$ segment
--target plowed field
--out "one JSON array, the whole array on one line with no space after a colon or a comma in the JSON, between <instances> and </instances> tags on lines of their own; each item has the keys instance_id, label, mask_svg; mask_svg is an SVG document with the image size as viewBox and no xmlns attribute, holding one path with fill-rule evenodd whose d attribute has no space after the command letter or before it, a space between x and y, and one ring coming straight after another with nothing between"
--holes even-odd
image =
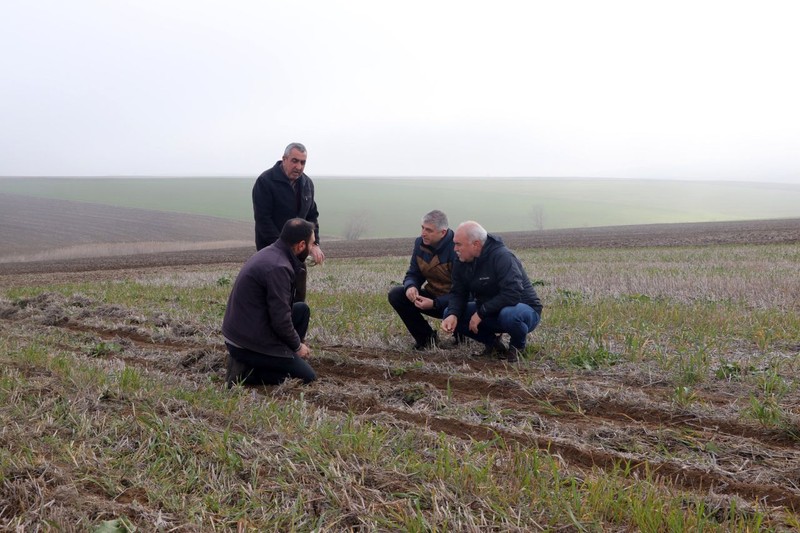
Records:
<instances>
[{"instance_id":1,"label":"plowed field","mask_svg":"<svg viewBox=\"0 0 800 533\"><path fill-rule=\"evenodd\" d=\"M625 463L634 477L651 476L720 510L719 522L724 524L724 513L735 500L741 509L762 509L774 520L773 527L787 527L783 513L800 513L800 440L795 432L766 427L740 416L750 390L735 382L719 382L694 390L693 402L704 408L690 409L675 401L675 386L661 380L647 368L627 363L611 368L577 372L531 361L518 365L473 356L469 347L436 350L412 365L408 352L344 344L316 345L313 364L321 379L308 387L253 388L257 392L284 402L301 397L319 408L425 433L432 431L467 441L517 443L549 451L575 472L610 471ZM180 381L224 374L225 349L216 329L163 316L139 316L124 308L48 292L35 298L4 302L0 308L0 335L7 338L23 338L60 331L65 339L83 338L117 343L122 349L97 356ZM506 234L505 241L514 249L561 247L641 247L800 243L800 219L733 223L627 227ZM0 287L116 279L157 277L176 270L202 271L205 265L225 265L236 268L253 250L245 247L222 249L22 263L0 264ZM324 242L328 259L392 255L405 256L410 250L410 240ZM130 516L151 517L158 513L158 503L145 498L95 496L85 504L97 517L110 510ZM795 389L782 399L792 416L800 416L800 395ZM67 465L58 470L63 479L40 489L57 496L58 485L72 483ZM800 340L780 347L787 359L795 360L800 350ZM66 339L60 349L84 360L88 355ZM195 413L199 424L218 425L216 413ZM111 402L104 409L121 412L131 407Z\"/></svg>"}]
</instances>

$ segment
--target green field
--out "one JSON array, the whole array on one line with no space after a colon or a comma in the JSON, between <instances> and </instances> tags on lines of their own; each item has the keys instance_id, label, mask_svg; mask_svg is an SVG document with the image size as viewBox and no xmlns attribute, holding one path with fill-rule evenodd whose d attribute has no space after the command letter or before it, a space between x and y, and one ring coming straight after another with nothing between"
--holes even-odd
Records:
<instances>
[{"instance_id":1,"label":"green field","mask_svg":"<svg viewBox=\"0 0 800 533\"><path fill-rule=\"evenodd\" d=\"M315 178L323 237L344 237L351 224L366 223L368 228L360 238L402 237L415 232L421 215L432 209L444 209L453 225L468 219L478 220L492 232L654 223L698 222L800 217L800 184L734 182L589 179L368 179ZM252 212L250 195L254 178L0 178L0 192L167 211L210 215L239 220L251 220Z\"/></svg>"}]
</instances>

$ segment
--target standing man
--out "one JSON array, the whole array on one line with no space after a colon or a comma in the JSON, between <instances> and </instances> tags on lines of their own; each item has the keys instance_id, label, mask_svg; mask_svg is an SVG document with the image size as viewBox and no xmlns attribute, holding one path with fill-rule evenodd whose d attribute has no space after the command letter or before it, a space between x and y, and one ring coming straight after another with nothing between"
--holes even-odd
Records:
<instances>
[{"instance_id":1,"label":"standing man","mask_svg":"<svg viewBox=\"0 0 800 533\"><path fill-rule=\"evenodd\" d=\"M319 245L319 228L318 219L319 215L314 195L314 183L304 172L308 152L302 143L291 143L286 147L282 160L277 161L273 167L265 171L257 178L252 191L252 196L255 224L255 235L256 249L260 250L276 241L282 228L287 220L294 218L305 219L313 224L316 243L309 252L315 263L323 263L325 257ZM302 302L305 298L305 271L298 280L298 299Z\"/></svg>"},{"instance_id":2,"label":"standing man","mask_svg":"<svg viewBox=\"0 0 800 533\"><path fill-rule=\"evenodd\" d=\"M485 348L481 355L489 356L498 351L511 362L515 362L524 354L527 334L534 330L540 321L543 306L520 260L505 246L500 238L489 234L481 225L473 221L468 221L459 225L454 236L454 246L458 259L454 265L449 307L445 312L441 328L447 332L458 332L485 344ZM507 350L497 334L510 334L510 345ZM467 301L470 295L476 298L474 302Z\"/></svg>"},{"instance_id":3,"label":"standing man","mask_svg":"<svg viewBox=\"0 0 800 533\"><path fill-rule=\"evenodd\" d=\"M388 294L388 301L400 317L416 342L414 349L420 351L436 347L438 339L437 334L422 315L441 319L448 304L453 264L456 258L453 245L453 231L449 229L447 216L442 211L434 210L423 216L421 226L421 235L415 241L409 267L404 278L403 285L392 288Z\"/></svg>"},{"instance_id":4,"label":"standing man","mask_svg":"<svg viewBox=\"0 0 800 533\"><path fill-rule=\"evenodd\" d=\"M307 361L311 351L304 341L309 324L310 310L306 303L294 301L295 283L297 275L315 243L314 225L306 220L295 218L284 223L279 240L252 255L241 269L230 293L222 325L222 331L228 352L226 383L229 388L239 382L249 383L278 384L288 377L302 379L306 384L315 381L316 374Z\"/></svg>"}]
</instances>

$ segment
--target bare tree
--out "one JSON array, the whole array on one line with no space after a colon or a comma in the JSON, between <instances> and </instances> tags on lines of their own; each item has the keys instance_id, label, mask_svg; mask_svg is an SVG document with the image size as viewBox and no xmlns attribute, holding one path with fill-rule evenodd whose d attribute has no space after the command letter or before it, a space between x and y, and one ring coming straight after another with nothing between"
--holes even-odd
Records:
<instances>
[{"instance_id":1,"label":"bare tree","mask_svg":"<svg viewBox=\"0 0 800 533\"><path fill-rule=\"evenodd\" d=\"M529 213L535 230L542 231L545 225L545 221L544 208L540 205L535 205L531 207Z\"/></svg>"},{"instance_id":2,"label":"bare tree","mask_svg":"<svg viewBox=\"0 0 800 533\"><path fill-rule=\"evenodd\" d=\"M358 212L352 213L349 217L344 230L344 236L346 240L357 240L366 234L369 227L370 211L363 210Z\"/></svg>"}]
</instances>

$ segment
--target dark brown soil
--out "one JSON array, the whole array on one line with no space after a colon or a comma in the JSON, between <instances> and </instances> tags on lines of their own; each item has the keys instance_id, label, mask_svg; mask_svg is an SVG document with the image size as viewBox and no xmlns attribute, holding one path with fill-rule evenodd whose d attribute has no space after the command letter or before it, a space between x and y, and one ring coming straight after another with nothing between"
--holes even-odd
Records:
<instances>
[{"instance_id":1,"label":"dark brown soil","mask_svg":"<svg viewBox=\"0 0 800 533\"><path fill-rule=\"evenodd\" d=\"M500 233L506 244L513 249L568 247L629 247L696 246L728 244L800 243L800 218L768 220L700 223L642 225ZM254 246L241 247L80 258L6 263L0 262L0 278L11 275L42 273L79 272L226 263L243 263L255 250ZM411 235L409 238L375 239L348 241L323 241L323 248L328 258L403 256L410 253Z\"/></svg>"}]
</instances>

